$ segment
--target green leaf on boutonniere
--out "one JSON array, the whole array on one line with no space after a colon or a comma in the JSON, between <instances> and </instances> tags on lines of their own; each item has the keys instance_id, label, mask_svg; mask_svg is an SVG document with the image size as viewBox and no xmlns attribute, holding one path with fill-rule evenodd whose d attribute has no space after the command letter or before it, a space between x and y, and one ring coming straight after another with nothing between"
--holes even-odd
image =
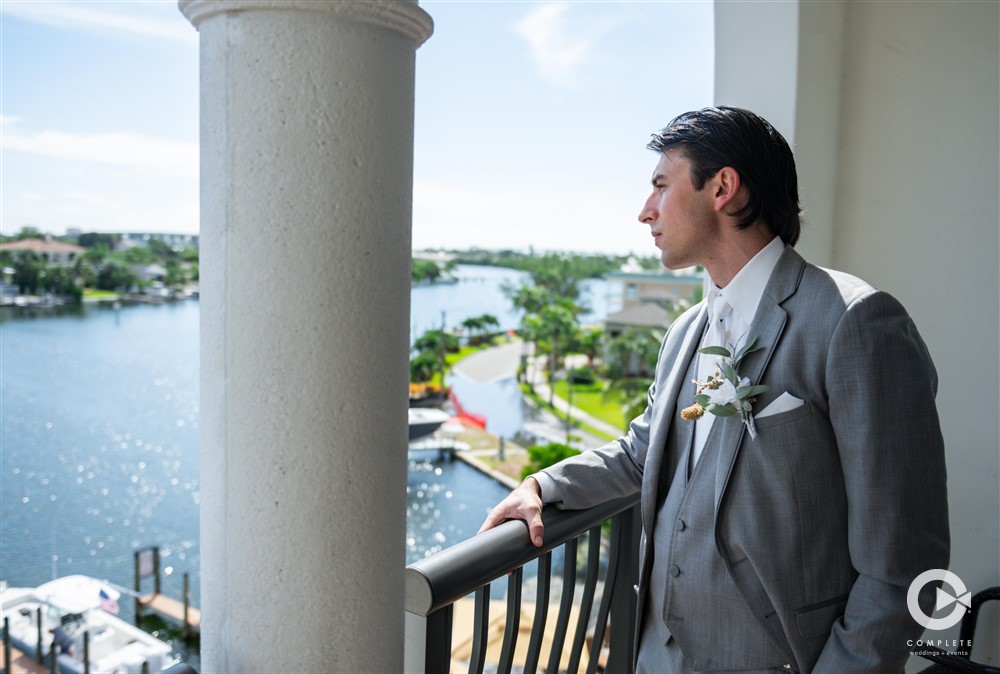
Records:
<instances>
[{"instance_id":1,"label":"green leaf on boutonniere","mask_svg":"<svg viewBox=\"0 0 1000 674\"><path fill-rule=\"evenodd\" d=\"M716 416L725 417L735 415L736 411L731 405L719 405L711 404L706 407L706 411L715 414Z\"/></svg>"},{"instance_id":2,"label":"green leaf on boutonniere","mask_svg":"<svg viewBox=\"0 0 1000 674\"><path fill-rule=\"evenodd\" d=\"M755 386L749 386L737 388L737 395L741 400L758 395L767 391L769 386L763 385L757 385Z\"/></svg>"},{"instance_id":3,"label":"green leaf on boutonniere","mask_svg":"<svg viewBox=\"0 0 1000 674\"><path fill-rule=\"evenodd\" d=\"M735 387L739 382L737 373L733 366L726 362L721 362L721 370L725 378L728 379Z\"/></svg>"},{"instance_id":4,"label":"green leaf on boutonniere","mask_svg":"<svg viewBox=\"0 0 1000 674\"><path fill-rule=\"evenodd\" d=\"M731 352L723 347L719 346L710 346L699 349L699 352L703 354L719 356L728 358L731 357Z\"/></svg>"},{"instance_id":5,"label":"green leaf on boutonniere","mask_svg":"<svg viewBox=\"0 0 1000 674\"><path fill-rule=\"evenodd\" d=\"M710 403L710 397L705 394L699 394L694 396L693 401L694 402L702 406L707 408Z\"/></svg>"},{"instance_id":6,"label":"green leaf on boutonniere","mask_svg":"<svg viewBox=\"0 0 1000 674\"><path fill-rule=\"evenodd\" d=\"M758 338L754 337L745 345L739 350L733 360L738 363L747 355L752 352L760 349L761 347L753 348Z\"/></svg>"}]
</instances>

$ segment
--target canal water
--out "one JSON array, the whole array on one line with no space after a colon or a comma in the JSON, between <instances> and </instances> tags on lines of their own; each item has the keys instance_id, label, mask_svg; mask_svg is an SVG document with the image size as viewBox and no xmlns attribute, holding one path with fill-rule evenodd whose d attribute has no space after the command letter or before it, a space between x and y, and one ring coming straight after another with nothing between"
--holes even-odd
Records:
<instances>
[{"instance_id":1,"label":"canal water","mask_svg":"<svg viewBox=\"0 0 1000 674\"><path fill-rule=\"evenodd\" d=\"M199 521L198 301L189 300L171 304L36 310L3 308L0 318L0 577L13 586L34 586L57 576L79 573L102 578L127 588L133 585L133 551L144 546L160 545L164 592L180 598L183 572L191 573L192 601L199 605ZM507 489L461 462L441 461L435 455L410 454L406 548L409 563L474 535L489 508L506 494ZM459 267L459 283L413 289L411 333L438 326L442 310L450 327L471 316L493 313L507 329L518 323L499 287L524 278L519 272L481 267ZM506 407L519 404L513 397L500 395L496 418L512 413ZM591 290L599 313L606 300L599 286ZM131 620L131 602L121 597L122 616ZM185 653L185 660L195 665L196 654ZM496 391L510 393L498 382Z\"/></svg>"}]
</instances>

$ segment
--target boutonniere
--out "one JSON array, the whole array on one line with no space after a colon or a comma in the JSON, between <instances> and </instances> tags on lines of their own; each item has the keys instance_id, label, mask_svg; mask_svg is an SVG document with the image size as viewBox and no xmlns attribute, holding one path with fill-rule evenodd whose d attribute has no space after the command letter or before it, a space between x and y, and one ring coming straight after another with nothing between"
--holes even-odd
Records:
<instances>
[{"instance_id":1,"label":"boutonniere","mask_svg":"<svg viewBox=\"0 0 1000 674\"><path fill-rule=\"evenodd\" d=\"M746 355L762 348L755 346L756 338L752 338L739 350L732 350L719 346L710 346L699 349L699 353L718 356L718 369L705 381L694 380L697 390L694 400L694 404L682 410L681 417L691 422L700 418L707 412L723 417L739 414L751 438L755 439L757 435L751 409L756 396L768 390L766 385L752 385L747 377L739 377L739 366Z\"/></svg>"}]
</instances>

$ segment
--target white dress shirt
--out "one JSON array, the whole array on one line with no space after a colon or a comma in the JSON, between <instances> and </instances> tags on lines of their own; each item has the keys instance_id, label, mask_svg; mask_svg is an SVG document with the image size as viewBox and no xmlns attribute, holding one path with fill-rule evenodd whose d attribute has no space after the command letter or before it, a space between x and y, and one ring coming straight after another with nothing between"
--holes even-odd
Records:
<instances>
[{"instance_id":1,"label":"white dress shirt","mask_svg":"<svg viewBox=\"0 0 1000 674\"><path fill-rule=\"evenodd\" d=\"M707 283L709 289L706 302L712 303L716 295L723 297L732 308L724 320L724 329L729 338L729 344L702 344L702 346L720 346L737 349L744 345L748 337L748 332L768 281L784 249L784 245L779 237L775 237L748 262L747 262L724 288L718 288L709 276ZM702 454L708 434L716 418L712 413L706 413L696 421L694 441L690 466L692 470ZM700 354L699 359L708 359L713 365L718 357ZM703 365L699 362L699 374ZM687 401L682 401L683 406L688 405Z\"/></svg>"}]
</instances>

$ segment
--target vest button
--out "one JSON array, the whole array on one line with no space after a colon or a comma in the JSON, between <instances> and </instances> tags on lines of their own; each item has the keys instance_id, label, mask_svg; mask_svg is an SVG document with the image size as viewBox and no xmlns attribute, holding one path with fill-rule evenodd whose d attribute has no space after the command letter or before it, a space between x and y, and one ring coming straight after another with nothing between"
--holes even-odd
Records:
<instances>
[{"instance_id":1,"label":"vest button","mask_svg":"<svg viewBox=\"0 0 1000 674\"><path fill-rule=\"evenodd\" d=\"M672 576L676 577L680 575L681 571L678 566L674 565L671 565L669 572Z\"/></svg>"},{"instance_id":2,"label":"vest button","mask_svg":"<svg viewBox=\"0 0 1000 674\"><path fill-rule=\"evenodd\" d=\"M678 522L678 530L680 531L684 531L687 527L686 523L683 519L679 519Z\"/></svg>"}]
</instances>

